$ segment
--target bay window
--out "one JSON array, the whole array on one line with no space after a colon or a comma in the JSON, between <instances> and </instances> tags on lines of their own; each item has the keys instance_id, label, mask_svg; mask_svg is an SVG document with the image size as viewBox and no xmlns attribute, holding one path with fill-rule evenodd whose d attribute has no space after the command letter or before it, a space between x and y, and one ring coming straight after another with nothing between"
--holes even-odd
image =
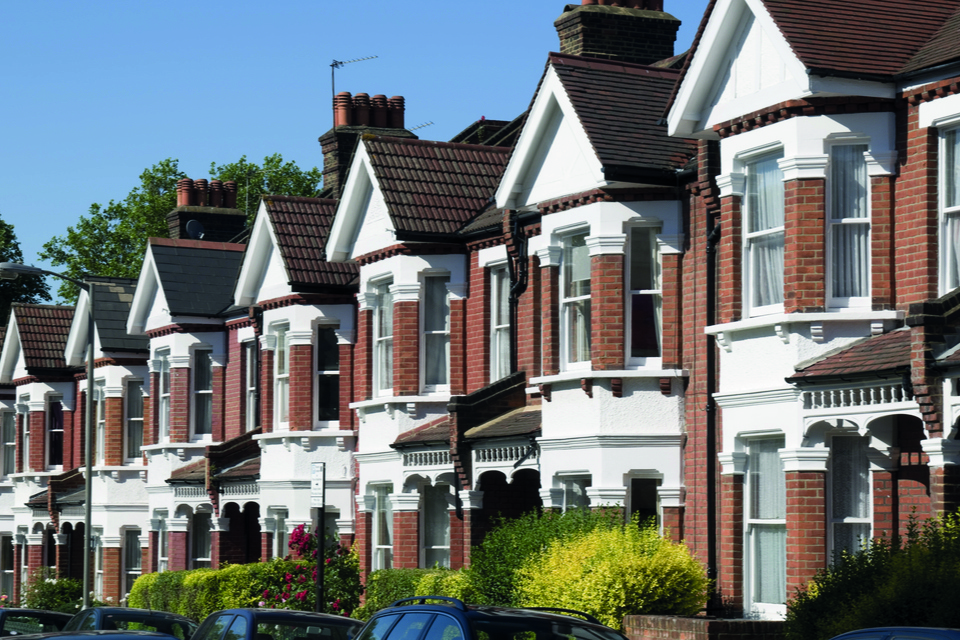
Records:
<instances>
[{"instance_id":1,"label":"bay window","mask_svg":"<svg viewBox=\"0 0 960 640\"><path fill-rule=\"evenodd\" d=\"M317 407L316 418L319 422L339 421L340 387L340 367L339 344L335 328L322 326L317 329L316 350Z\"/></svg>"},{"instance_id":2,"label":"bay window","mask_svg":"<svg viewBox=\"0 0 960 640\"><path fill-rule=\"evenodd\" d=\"M96 443L95 450L97 464L104 464L105 460L106 430L106 401L105 380L98 380L94 382L95 424Z\"/></svg>"},{"instance_id":3,"label":"bay window","mask_svg":"<svg viewBox=\"0 0 960 640\"><path fill-rule=\"evenodd\" d=\"M510 282L507 267L498 267L490 270L490 289L491 293L489 314L491 325L490 348L490 383L499 380L510 374L510 302L509 298Z\"/></svg>"},{"instance_id":4,"label":"bay window","mask_svg":"<svg viewBox=\"0 0 960 640\"><path fill-rule=\"evenodd\" d=\"M14 543L14 539L12 535L4 535L0 537L0 594L9 596L11 600L15 594L13 589L14 567L15 550Z\"/></svg>"},{"instance_id":5,"label":"bay window","mask_svg":"<svg viewBox=\"0 0 960 640\"><path fill-rule=\"evenodd\" d=\"M422 562L424 568L444 567L449 569L450 561L450 523L449 506L453 496L450 492L450 486L445 484L424 485L421 490L422 502Z\"/></svg>"},{"instance_id":6,"label":"bay window","mask_svg":"<svg viewBox=\"0 0 960 640\"><path fill-rule=\"evenodd\" d=\"M29 400L29 395L20 396L19 403L20 407L22 407L20 415L22 435L21 466L21 471L31 471L30 456L30 415L27 409L27 404Z\"/></svg>"},{"instance_id":7,"label":"bay window","mask_svg":"<svg viewBox=\"0 0 960 640\"><path fill-rule=\"evenodd\" d=\"M563 496L562 511L565 512L570 510L585 509L589 507L590 501L586 491L592 484L590 477L566 477L561 480L561 486L563 489Z\"/></svg>"},{"instance_id":8,"label":"bay window","mask_svg":"<svg viewBox=\"0 0 960 640\"><path fill-rule=\"evenodd\" d=\"M448 275L428 275L423 278L423 289L424 293L421 317L423 330L422 355L423 386L426 391L434 391L449 388L450 315L450 307L447 288L450 279Z\"/></svg>"},{"instance_id":9,"label":"bay window","mask_svg":"<svg viewBox=\"0 0 960 640\"><path fill-rule=\"evenodd\" d=\"M561 358L566 368L581 368L589 366L590 358L591 309L590 295L591 291L590 273L591 267L589 252L586 242L587 231L564 238L561 263Z\"/></svg>"},{"instance_id":10,"label":"bay window","mask_svg":"<svg viewBox=\"0 0 960 640\"><path fill-rule=\"evenodd\" d=\"M126 404L124 438L124 456L128 462L134 462L141 459L141 448L143 444L143 382L139 380L128 380L126 384Z\"/></svg>"},{"instance_id":11,"label":"bay window","mask_svg":"<svg viewBox=\"0 0 960 640\"><path fill-rule=\"evenodd\" d=\"M140 530L136 529L128 529L124 531L123 546L123 585L121 591L122 597L127 597L131 590L134 582L141 574L141 566L142 558L140 542Z\"/></svg>"},{"instance_id":12,"label":"bay window","mask_svg":"<svg viewBox=\"0 0 960 640\"><path fill-rule=\"evenodd\" d=\"M251 431L259 426L259 377L260 367L258 342L252 340L244 343L245 361L245 385L246 431Z\"/></svg>"},{"instance_id":13,"label":"bay window","mask_svg":"<svg viewBox=\"0 0 960 640\"><path fill-rule=\"evenodd\" d=\"M212 402L213 398L212 353L209 349L196 349L193 356L193 403L194 411L193 418L194 436L200 436L212 434Z\"/></svg>"},{"instance_id":14,"label":"bay window","mask_svg":"<svg viewBox=\"0 0 960 640\"><path fill-rule=\"evenodd\" d=\"M646 364L646 358L659 358L661 354L661 320L662 298L660 272L661 268L656 236L659 229L654 226L630 227L628 234L628 259L629 263L628 278L627 327L628 349L630 365Z\"/></svg>"},{"instance_id":15,"label":"bay window","mask_svg":"<svg viewBox=\"0 0 960 640\"><path fill-rule=\"evenodd\" d=\"M170 349L157 350L157 360L159 360L159 381L158 398L159 406L158 410L159 416L159 437L160 441L168 441L170 434L170 418L171 400L170 377Z\"/></svg>"},{"instance_id":16,"label":"bay window","mask_svg":"<svg viewBox=\"0 0 960 640\"><path fill-rule=\"evenodd\" d=\"M941 139L942 150L941 155L940 190L941 222L940 242L941 252L941 293L944 294L960 286L960 140L959 129L954 128L943 132Z\"/></svg>"},{"instance_id":17,"label":"bay window","mask_svg":"<svg viewBox=\"0 0 960 640\"><path fill-rule=\"evenodd\" d=\"M375 304L373 322L374 395L387 395L392 391L393 381L393 297L390 290L393 281L385 281L374 285Z\"/></svg>"},{"instance_id":18,"label":"bay window","mask_svg":"<svg viewBox=\"0 0 960 640\"><path fill-rule=\"evenodd\" d=\"M64 422L62 404L62 395L50 395L47 400L47 468L58 469L62 468L63 462L63 450Z\"/></svg>"},{"instance_id":19,"label":"bay window","mask_svg":"<svg viewBox=\"0 0 960 640\"><path fill-rule=\"evenodd\" d=\"M2 463L2 470L0 470L0 475L6 476L16 472L15 459L16 461L16 414L12 411L7 411L0 414L0 446L2 446L2 457L0 457L0 463Z\"/></svg>"},{"instance_id":20,"label":"bay window","mask_svg":"<svg viewBox=\"0 0 960 640\"><path fill-rule=\"evenodd\" d=\"M275 328L276 344L274 367L274 382L275 394L274 398L275 408L275 417L277 425L289 423L289 391L290 353L288 332L289 328L286 324Z\"/></svg>"},{"instance_id":21,"label":"bay window","mask_svg":"<svg viewBox=\"0 0 960 640\"><path fill-rule=\"evenodd\" d=\"M392 568L393 515L390 495L393 491L392 483L373 486L374 505L372 517L372 541L373 557L372 562L374 570Z\"/></svg>"},{"instance_id":22,"label":"bay window","mask_svg":"<svg viewBox=\"0 0 960 640\"><path fill-rule=\"evenodd\" d=\"M870 507L871 499L869 462L867 456L867 439L857 436L834 436L831 443L830 495L830 535L831 547L834 553L843 552L855 553L868 543L871 535L871 518Z\"/></svg>"},{"instance_id":23,"label":"bay window","mask_svg":"<svg viewBox=\"0 0 960 640\"><path fill-rule=\"evenodd\" d=\"M210 512L197 512L192 515L190 526L190 535L191 569L210 567L211 557L211 525L212 521Z\"/></svg>"},{"instance_id":24,"label":"bay window","mask_svg":"<svg viewBox=\"0 0 960 640\"><path fill-rule=\"evenodd\" d=\"M750 442L747 449L746 508L745 528L748 547L750 599L756 609L766 605L783 605L786 601L786 500L785 477L779 451L784 445L784 438L758 439Z\"/></svg>"},{"instance_id":25,"label":"bay window","mask_svg":"<svg viewBox=\"0 0 960 640\"><path fill-rule=\"evenodd\" d=\"M870 305L870 241L869 184L865 154L869 148L865 144L835 146L831 148L828 187L827 244L828 248L829 292L831 306Z\"/></svg>"},{"instance_id":26,"label":"bay window","mask_svg":"<svg viewBox=\"0 0 960 640\"><path fill-rule=\"evenodd\" d=\"M783 302L784 250L784 177L778 163L782 156L782 151L750 159L745 163L746 191L744 206L744 280L746 291L744 298L748 303L750 314L755 315L780 311Z\"/></svg>"}]
</instances>

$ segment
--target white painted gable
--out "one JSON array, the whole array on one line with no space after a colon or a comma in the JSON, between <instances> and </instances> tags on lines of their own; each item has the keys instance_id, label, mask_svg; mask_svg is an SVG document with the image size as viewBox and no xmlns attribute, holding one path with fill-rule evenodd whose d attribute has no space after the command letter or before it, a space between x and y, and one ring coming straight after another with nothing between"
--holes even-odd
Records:
<instances>
[{"instance_id":1,"label":"white painted gable","mask_svg":"<svg viewBox=\"0 0 960 640\"><path fill-rule=\"evenodd\" d=\"M346 262L361 256L396 244L396 230L390 217L386 202L371 166L366 146L361 142L355 154L327 243L327 259L334 262Z\"/></svg>"},{"instance_id":2,"label":"white painted gable","mask_svg":"<svg viewBox=\"0 0 960 640\"><path fill-rule=\"evenodd\" d=\"M149 245L146 254L141 270L127 323L127 332L131 335L142 335L151 329L165 326L173 322L157 271L151 248Z\"/></svg>"},{"instance_id":3,"label":"white painted gable","mask_svg":"<svg viewBox=\"0 0 960 640\"><path fill-rule=\"evenodd\" d=\"M25 375L25 367L19 335L14 315L16 310L10 313L4 339L0 353L0 383L10 383L19 376L17 372L23 372L19 375Z\"/></svg>"},{"instance_id":4,"label":"white painted gable","mask_svg":"<svg viewBox=\"0 0 960 640\"><path fill-rule=\"evenodd\" d=\"M89 293L85 290L81 290L71 324L65 349L65 359L68 366L79 366L85 363L89 339ZM102 353L99 336L95 334L94 359L101 357Z\"/></svg>"},{"instance_id":5,"label":"white painted gable","mask_svg":"<svg viewBox=\"0 0 960 640\"><path fill-rule=\"evenodd\" d=\"M284 297L293 293L285 267L278 247L275 233L269 219L264 202L261 200L260 206L247 247L234 296L239 306L251 306L261 301Z\"/></svg>"},{"instance_id":6,"label":"white painted gable","mask_svg":"<svg viewBox=\"0 0 960 640\"><path fill-rule=\"evenodd\" d=\"M551 65L546 72L528 118L496 194L497 206L515 208L535 205L540 202L593 189L606 184L600 163L593 150L586 133L555 71Z\"/></svg>"}]
</instances>

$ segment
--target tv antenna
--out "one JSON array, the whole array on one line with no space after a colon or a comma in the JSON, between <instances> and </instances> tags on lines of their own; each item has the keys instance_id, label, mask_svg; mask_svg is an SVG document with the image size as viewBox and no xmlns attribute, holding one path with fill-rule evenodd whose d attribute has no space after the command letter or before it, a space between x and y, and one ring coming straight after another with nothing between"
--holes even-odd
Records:
<instances>
[{"instance_id":1,"label":"tv antenna","mask_svg":"<svg viewBox=\"0 0 960 640\"><path fill-rule=\"evenodd\" d=\"M407 130L409 131L413 131L424 128L430 126L434 124L435 123L431 121L429 122L423 123L411 128Z\"/></svg>"},{"instance_id":2,"label":"tv antenna","mask_svg":"<svg viewBox=\"0 0 960 640\"><path fill-rule=\"evenodd\" d=\"M378 58L378 56L369 56L361 58L345 61L339 61L334 59L331 64L331 79L332 101L331 103L333 111L333 126L335 129L336 123L336 108L335 101L336 97L335 86L335 71L345 65L357 62Z\"/></svg>"}]
</instances>

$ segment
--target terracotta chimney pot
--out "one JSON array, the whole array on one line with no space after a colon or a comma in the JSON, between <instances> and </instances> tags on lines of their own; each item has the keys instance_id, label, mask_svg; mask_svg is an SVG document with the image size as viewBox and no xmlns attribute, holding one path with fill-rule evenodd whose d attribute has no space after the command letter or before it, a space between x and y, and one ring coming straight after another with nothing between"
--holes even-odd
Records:
<instances>
[{"instance_id":1,"label":"terracotta chimney pot","mask_svg":"<svg viewBox=\"0 0 960 640\"><path fill-rule=\"evenodd\" d=\"M223 183L219 180L215 179L210 181L209 188L210 186L210 206L219 208L223 206Z\"/></svg>"},{"instance_id":2,"label":"terracotta chimney pot","mask_svg":"<svg viewBox=\"0 0 960 640\"><path fill-rule=\"evenodd\" d=\"M390 128L405 129L404 123L405 101L402 96L393 96L388 101L389 125Z\"/></svg>"},{"instance_id":3,"label":"terracotta chimney pot","mask_svg":"<svg viewBox=\"0 0 960 640\"><path fill-rule=\"evenodd\" d=\"M177 205L178 207L191 205L193 198L193 180L187 178L183 178L177 181Z\"/></svg>"},{"instance_id":4,"label":"terracotta chimney pot","mask_svg":"<svg viewBox=\"0 0 960 640\"><path fill-rule=\"evenodd\" d=\"M379 94L371 97L371 125L375 127L384 128L388 126L388 114L387 99L385 95Z\"/></svg>"},{"instance_id":5,"label":"terracotta chimney pot","mask_svg":"<svg viewBox=\"0 0 960 640\"><path fill-rule=\"evenodd\" d=\"M334 98L335 120L335 126L342 126L352 124L352 98L350 92L341 92Z\"/></svg>"},{"instance_id":6,"label":"terracotta chimney pot","mask_svg":"<svg viewBox=\"0 0 960 640\"><path fill-rule=\"evenodd\" d=\"M365 93L358 93L353 97L354 115L355 117L354 124L360 126L370 126L370 102L369 95Z\"/></svg>"},{"instance_id":7,"label":"terracotta chimney pot","mask_svg":"<svg viewBox=\"0 0 960 640\"><path fill-rule=\"evenodd\" d=\"M237 183L234 181L227 181L223 183L223 207L236 209L237 199Z\"/></svg>"},{"instance_id":8,"label":"terracotta chimney pot","mask_svg":"<svg viewBox=\"0 0 960 640\"><path fill-rule=\"evenodd\" d=\"M208 191L208 181L205 179L198 179L194 181L194 190L196 198L196 206L209 206Z\"/></svg>"}]
</instances>

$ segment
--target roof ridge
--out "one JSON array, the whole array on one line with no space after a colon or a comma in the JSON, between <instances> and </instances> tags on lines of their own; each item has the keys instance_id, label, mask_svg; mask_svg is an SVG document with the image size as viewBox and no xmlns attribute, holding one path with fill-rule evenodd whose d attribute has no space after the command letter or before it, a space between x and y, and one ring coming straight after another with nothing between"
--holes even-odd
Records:
<instances>
[{"instance_id":1,"label":"roof ridge","mask_svg":"<svg viewBox=\"0 0 960 640\"><path fill-rule=\"evenodd\" d=\"M155 246L164 246L182 248L187 248L244 252L246 244L197 240L191 239L174 239L166 238L152 237L148 239L149 244Z\"/></svg>"},{"instance_id":2,"label":"roof ridge","mask_svg":"<svg viewBox=\"0 0 960 640\"><path fill-rule=\"evenodd\" d=\"M388 136L371 135L369 138L364 138L364 141L375 141L391 143L398 143L404 145L472 150L504 154L511 150L507 147L497 147L493 146L439 141L419 139L411 139Z\"/></svg>"},{"instance_id":3,"label":"roof ridge","mask_svg":"<svg viewBox=\"0 0 960 640\"><path fill-rule=\"evenodd\" d=\"M661 77L676 77L680 74L679 70L623 61L610 60L553 52L549 52L548 57L548 63L561 62L570 66L600 70L618 71L638 75L661 75Z\"/></svg>"},{"instance_id":4,"label":"roof ridge","mask_svg":"<svg viewBox=\"0 0 960 640\"><path fill-rule=\"evenodd\" d=\"M289 202L307 202L319 204L334 204L338 203L338 199L332 198L326 198L303 196L296 196L273 194L266 194L262 196L264 200L268 199L273 200Z\"/></svg>"}]
</instances>

